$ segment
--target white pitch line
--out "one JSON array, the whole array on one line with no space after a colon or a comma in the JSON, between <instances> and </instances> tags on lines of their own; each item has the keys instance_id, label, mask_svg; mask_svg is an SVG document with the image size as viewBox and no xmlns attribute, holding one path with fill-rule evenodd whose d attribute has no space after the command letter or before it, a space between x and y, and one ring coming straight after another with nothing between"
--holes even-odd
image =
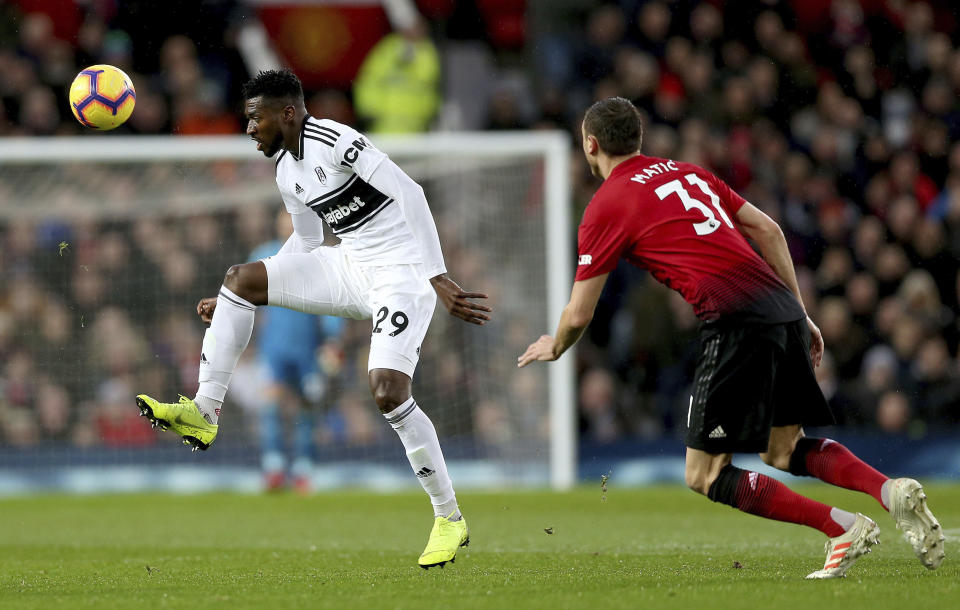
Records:
<instances>
[{"instance_id":1,"label":"white pitch line","mask_svg":"<svg viewBox=\"0 0 960 610\"><path fill-rule=\"evenodd\" d=\"M955 541L960 540L960 528L955 528L951 529L947 529L943 530L943 534L948 540Z\"/></svg>"}]
</instances>

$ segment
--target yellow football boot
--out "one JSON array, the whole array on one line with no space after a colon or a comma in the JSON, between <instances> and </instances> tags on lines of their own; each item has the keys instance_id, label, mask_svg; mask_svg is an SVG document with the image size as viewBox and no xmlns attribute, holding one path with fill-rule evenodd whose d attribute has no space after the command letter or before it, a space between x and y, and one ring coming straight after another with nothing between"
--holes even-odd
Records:
<instances>
[{"instance_id":1,"label":"yellow football boot","mask_svg":"<svg viewBox=\"0 0 960 610\"><path fill-rule=\"evenodd\" d=\"M182 437L184 444L192 446L194 452L198 449L207 450L214 441L218 432L218 426L207 421L192 399L181 396L178 403L162 403L146 395L137 395L137 404L140 409L140 415L149 418L152 427L159 427L163 430L171 429Z\"/></svg>"},{"instance_id":2,"label":"yellow football boot","mask_svg":"<svg viewBox=\"0 0 960 610\"><path fill-rule=\"evenodd\" d=\"M440 516L436 518L426 547L418 560L418 564L425 569L436 566L442 567L447 561L454 563L458 548L469 545L469 534L466 522L463 518L456 521L451 521L446 517Z\"/></svg>"}]
</instances>

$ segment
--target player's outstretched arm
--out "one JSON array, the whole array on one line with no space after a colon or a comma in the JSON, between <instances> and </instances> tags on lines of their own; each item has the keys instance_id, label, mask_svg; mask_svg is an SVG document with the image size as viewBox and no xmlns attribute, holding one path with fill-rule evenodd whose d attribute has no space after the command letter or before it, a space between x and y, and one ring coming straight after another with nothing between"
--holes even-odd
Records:
<instances>
[{"instance_id":1,"label":"player's outstretched arm","mask_svg":"<svg viewBox=\"0 0 960 610\"><path fill-rule=\"evenodd\" d=\"M555 337L543 335L526 350L517 360L517 367L521 368L534 361L552 361L557 359L580 338L592 319L597 303L609 274L603 274L587 279L574 282L570 300L563 310Z\"/></svg>"},{"instance_id":2,"label":"player's outstretched arm","mask_svg":"<svg viewBox=\"0 0 960 610\"><path fill-rule=\"evenodd\" d=\"M736 218L741 232L756 243L762 256L795 296L801 307L805 309L800 292L793 264L785 238L779 225L772 219L750 203L745 203L737 213ZM820 365L824 348L821 331L807 315L807 324L811 334L810 358L815 367Z\"/></svg>"},{"instance_id":3,"label":"player's outstretched arm","mask_svg":"<svg viewBox=\"0 0 960 610\"><path fill-rule=\"evenodd\" d=\"M736 215L739 230L747 237L755 242L762 256L780 278L792 292L803 308L803 304L793 264L784 235L779 225L762 211L749 203L744 203Z\"/></svg>"},{"instance_id":4,"label":"player's outstretched arm","mask_svg":"<svg viewBox=\"0 0 960 610\"><path fill-rule=\"evenodd\" d=\"M455 282L444 273L431 278L430 281L439 298L450 314L463 320L480 326L491 319L485 312L493 312L490 307L472 301L471 299L485 299L489 297L485 294L481 293L466 292Z\"/></svg>"}]
</instances>

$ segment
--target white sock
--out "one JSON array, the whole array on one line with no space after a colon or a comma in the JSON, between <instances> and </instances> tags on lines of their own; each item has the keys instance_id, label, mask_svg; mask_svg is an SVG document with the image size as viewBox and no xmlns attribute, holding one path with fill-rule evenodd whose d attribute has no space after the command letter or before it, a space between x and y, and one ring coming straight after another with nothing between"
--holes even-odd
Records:
<instances>
[{"instance_id":1,"label":"white sock","mask_svg":"<svg viewBox=\"0 0 960 610\"><path fill-rule=\"evenodd\" d=\"M881 499L883 507L889 511L890 499L890 489L893 479L888 479L882 484L881 491Z\"/></svg>"},{"instance_id":2,"label":"white sock","mask_svg":"<svg viewBox=\"0 0 960 610\"><path fill-rule=\"evenodd\" d=\"M198 409L207 421L215 425L218 424L219 415L221 411L222 401L218 401L198 394L194 399L194 401Z\"/></svg>"},{"instance_id":3,"label":"white sock","mask_svg":"<svg viewBox=\"0 0 960 610\"><path fill-rule=\"evenodd\" d=\"M199 369L199 386L195 400L199 409L212 424L218 423L220 411L229 383L240 356L249 343L254 323L255 306L237 295L224 286L221 286L211 324L204 336Z\"/></svg>"},{"instance_id":4,"label":"white sock","mask_svg":"<svg viewBox=\"0 0 960 610\"><path fill-rule=\"evenodd\" d=\"M430 499L436 516L448 517L454 521L459 520L460 515L454 491L446 467L435 429L430 419L418 406L412 396L408 400L384 416L399 436L406 450L407 456L413 470Z\"/></svg>"},{"instance_id":5,"label":"white sock","mask_svg":"<svg viewBox=\"0 0 960 610\"><path fill-rule=\"evenodd\" d=\"M852 513L833 507L830 512L831 519L833 520L847 531L853 526L856 520L856 515Z\"/></svg>"}]
</instances>

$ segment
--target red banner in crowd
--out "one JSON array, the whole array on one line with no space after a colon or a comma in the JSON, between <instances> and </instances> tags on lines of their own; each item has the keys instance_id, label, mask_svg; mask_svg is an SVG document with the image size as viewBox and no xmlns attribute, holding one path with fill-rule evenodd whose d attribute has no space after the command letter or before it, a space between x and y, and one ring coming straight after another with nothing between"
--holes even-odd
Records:
<instances>
[{"instance_id":1,"label":"red banner in crowd","mask_svg":"<svg viewBox=\"0 0 960 610\"><path fill-rule=\"evenodd\" d=\"M380 4L345 5L341 4L309 5L294 5L272 4L259 9L260 17L276 48L301 79L306 89L335 88L349 88L366 54L391 29L386 15Z\"/></svg>"}]
</instances>

